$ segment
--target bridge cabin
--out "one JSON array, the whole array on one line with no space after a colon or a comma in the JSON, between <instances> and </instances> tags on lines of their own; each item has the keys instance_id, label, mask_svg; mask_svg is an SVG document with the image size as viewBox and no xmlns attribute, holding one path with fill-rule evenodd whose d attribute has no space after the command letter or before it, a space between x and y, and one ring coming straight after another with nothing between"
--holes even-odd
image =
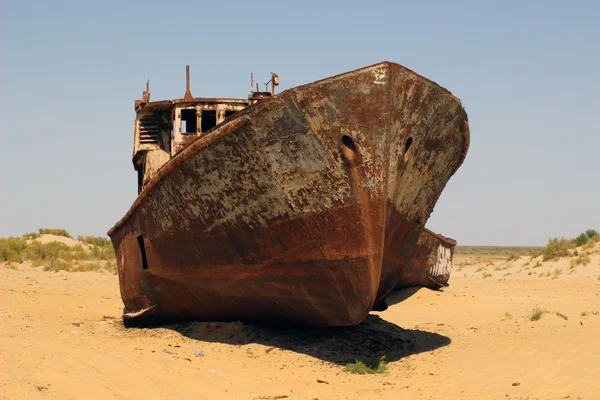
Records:
<instances>
[{"instance_id":1,"label":"bridge cabin","mask_svg":"<svg viewBox=\"0 0 600 400\"><path fill-rule=\"evenodd\" d=\"M189 87L189 66L186 66L186 92L183 99L169 100L150 102L149 83L142 95L142 99L135 102L136 119L135 124L133 162L138 178L138 195L158 169L189 144L196 140L237 112L256 102L273 96L271 92L252 92L247 99L215 98L196 98L191 95Z\"/></svg>"}]
</instances>

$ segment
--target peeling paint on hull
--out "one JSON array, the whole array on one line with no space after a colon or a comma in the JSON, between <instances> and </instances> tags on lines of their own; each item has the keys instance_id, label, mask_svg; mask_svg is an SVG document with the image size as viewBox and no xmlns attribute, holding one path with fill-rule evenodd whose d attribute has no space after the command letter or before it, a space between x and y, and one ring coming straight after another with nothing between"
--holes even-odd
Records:
<instances>
[{"instance_id":1,"label":"peeling paint on hull","mask_svg":"<svg viewBox=\"0 0 600 400\"><path fill-rule=\"evenodd\" d=\"M463 162L469 143L467 116L459 100L445 89L399 65L386 62L292 89L245 109L181 151L157 171L123 219L109 231L117 256L121 293L127 314L134 315L141 310L152 309L139 317L140 324L182 320L267 320L326 326L354 325L360 323L378 302L382 302L400 280L399 268L408 264L423 228L447 181ZM144 265L138 237L142 237L147 269Z\"/></svg>"}]
</instances>

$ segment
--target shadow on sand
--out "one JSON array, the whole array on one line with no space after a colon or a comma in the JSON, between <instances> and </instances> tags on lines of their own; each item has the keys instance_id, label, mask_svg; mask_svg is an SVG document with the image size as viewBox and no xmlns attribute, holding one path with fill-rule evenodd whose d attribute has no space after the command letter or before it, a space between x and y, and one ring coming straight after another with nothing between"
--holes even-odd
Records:
<instances>
[{"instance_id":1,"label":"shadow on sand","mask_svg":"<svg viewBox=\"0 0 600 400\"><path fill-rule=\"evenodd\" d=\"M443 288L435 290L423 287L409 287L393 291L386 299L387 306L391 306L406 300L412 296L420 292L436 292L440 293L444 291Z\"/></svg>"},{"instance_id":2,"label":"shadow on sand","mask_svg":"<svg viewBox=\"0 0 600 400\"><path fill-rule=\"evenodd\" d=\"M277 348L305 354L329 362L342 365L357 360L365 360L384 357L387 362L395 361L409 355L430 351L450 344L450 338L434 333L424 331L403 329L375 315L369 315L365 321L356 327L321 328L265 324L247 324L239 322L192 322L163 326L161 328L173 330L193 340L240 345L255 343L267 346L266 353Z\"/></svg>"}]
</instances>

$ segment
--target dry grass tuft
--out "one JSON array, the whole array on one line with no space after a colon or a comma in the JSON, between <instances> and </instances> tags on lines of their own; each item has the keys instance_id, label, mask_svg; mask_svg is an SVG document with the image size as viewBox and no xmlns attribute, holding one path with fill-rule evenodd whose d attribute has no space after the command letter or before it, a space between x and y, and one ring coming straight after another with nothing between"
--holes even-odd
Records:
<instances>
[{"instance_id":1,"label":"dry grass tuft","mask_svg":"<svg viewBox=\"0 0 600 400\"><path fill-rule=\"evenodd\" d=\"M591 261L590 255L588 251L584 253L578 253L578 255L570 261L570 268L572 269L579 265L583 265L584 266L588 265Z\"/></svg>"},{"instance_id":2,"label":"dry grass tuft","mask_svg":"<svg viewBox=\"0 0 600 400\"><path fill-rule=\"evenodd\" d=\"M532 311L530 315L529 316L529 320L532 321L538 321L542 318L544 314L553 314L565 320L568 320L568 316L563 313L556 311L552 312L546 309L541 308L537 305Z\"/></svg>"},{"instance_id":3,"label":"dry grass tuft","mask_svg":"<svg viewBox=\"0 0 600 400\"><path fill-rule=\"evenodd\" d=\"M520 256L513 253L511 253L506 259L507 263L508 262L514 261L520 259Z\"/></svg>"},{"instance_id":4,"label":"dry grass tuft","mask_svg":"<svg viewBox=\"0 0 600 400\"><path fill-rule=\"evenodd\" d=\"M531 315L529 316L529 320L532 321L536 321L540 320L545 313L547 313L547 310L542 309L538 306L536 306L532 311Z\"/></svg>"},{"instance_id":5,"label":"dry grass tuft","mask_svg":"<svg viewBox=\"0 0 600 400\"><path fill-rule=\"evenodd\" d=\"M568 320L568 317L564 314L558 311L555 311L555 315L560 316L558 317L565 319L563 320Z\"/></svg>"}]
</instances>

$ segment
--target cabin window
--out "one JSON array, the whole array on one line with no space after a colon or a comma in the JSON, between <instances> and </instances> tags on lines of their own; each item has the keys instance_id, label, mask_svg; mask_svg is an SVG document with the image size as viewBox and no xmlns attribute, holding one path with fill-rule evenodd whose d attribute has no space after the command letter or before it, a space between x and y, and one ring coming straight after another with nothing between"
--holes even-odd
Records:
<instances>
[{"instance_id":1,"label":"cabin window","mask_svg":"<svg viewBox=\"0 0 600 400\"><path fill-rule=\"evenodd\" d=\"M137 235L137 240L140 251L142 264L142 270L146 270L148 269L148 265L147 260L145 248L144 239L143 235L139 235L138 237Z\"/></svg>"},{"instance_id":2,"label":"cabin window","mask_svg":"<svg viewBox=\"0 0 600 400\"><path fill-rule=\"evenodd\" d=\"M217 114L216 110L203 110L201 115L202 117L201 128L201 132L205 132L216 126L217 122Z\"/></svg>"},{"instance_id":3,"label":"cabin window","mask_svg":"<svg viewBox=\"0 0 600 400\"><path fill-rule=\"evenodd\" d=\"M226 110L225 113L225 118L227 118L231 116L237 112L233 110Z\"/></svg>"},{"instance_id":4,"label":"cabin window","mask_svg":"<svg viewBox=\"0 0 600 400\"><path fill-rule=\"evenodd\" d=\"M197 130L197 126L196 109L185 109L181 111L181 134L196 134Z\"/></svg>"}]
</instances>

